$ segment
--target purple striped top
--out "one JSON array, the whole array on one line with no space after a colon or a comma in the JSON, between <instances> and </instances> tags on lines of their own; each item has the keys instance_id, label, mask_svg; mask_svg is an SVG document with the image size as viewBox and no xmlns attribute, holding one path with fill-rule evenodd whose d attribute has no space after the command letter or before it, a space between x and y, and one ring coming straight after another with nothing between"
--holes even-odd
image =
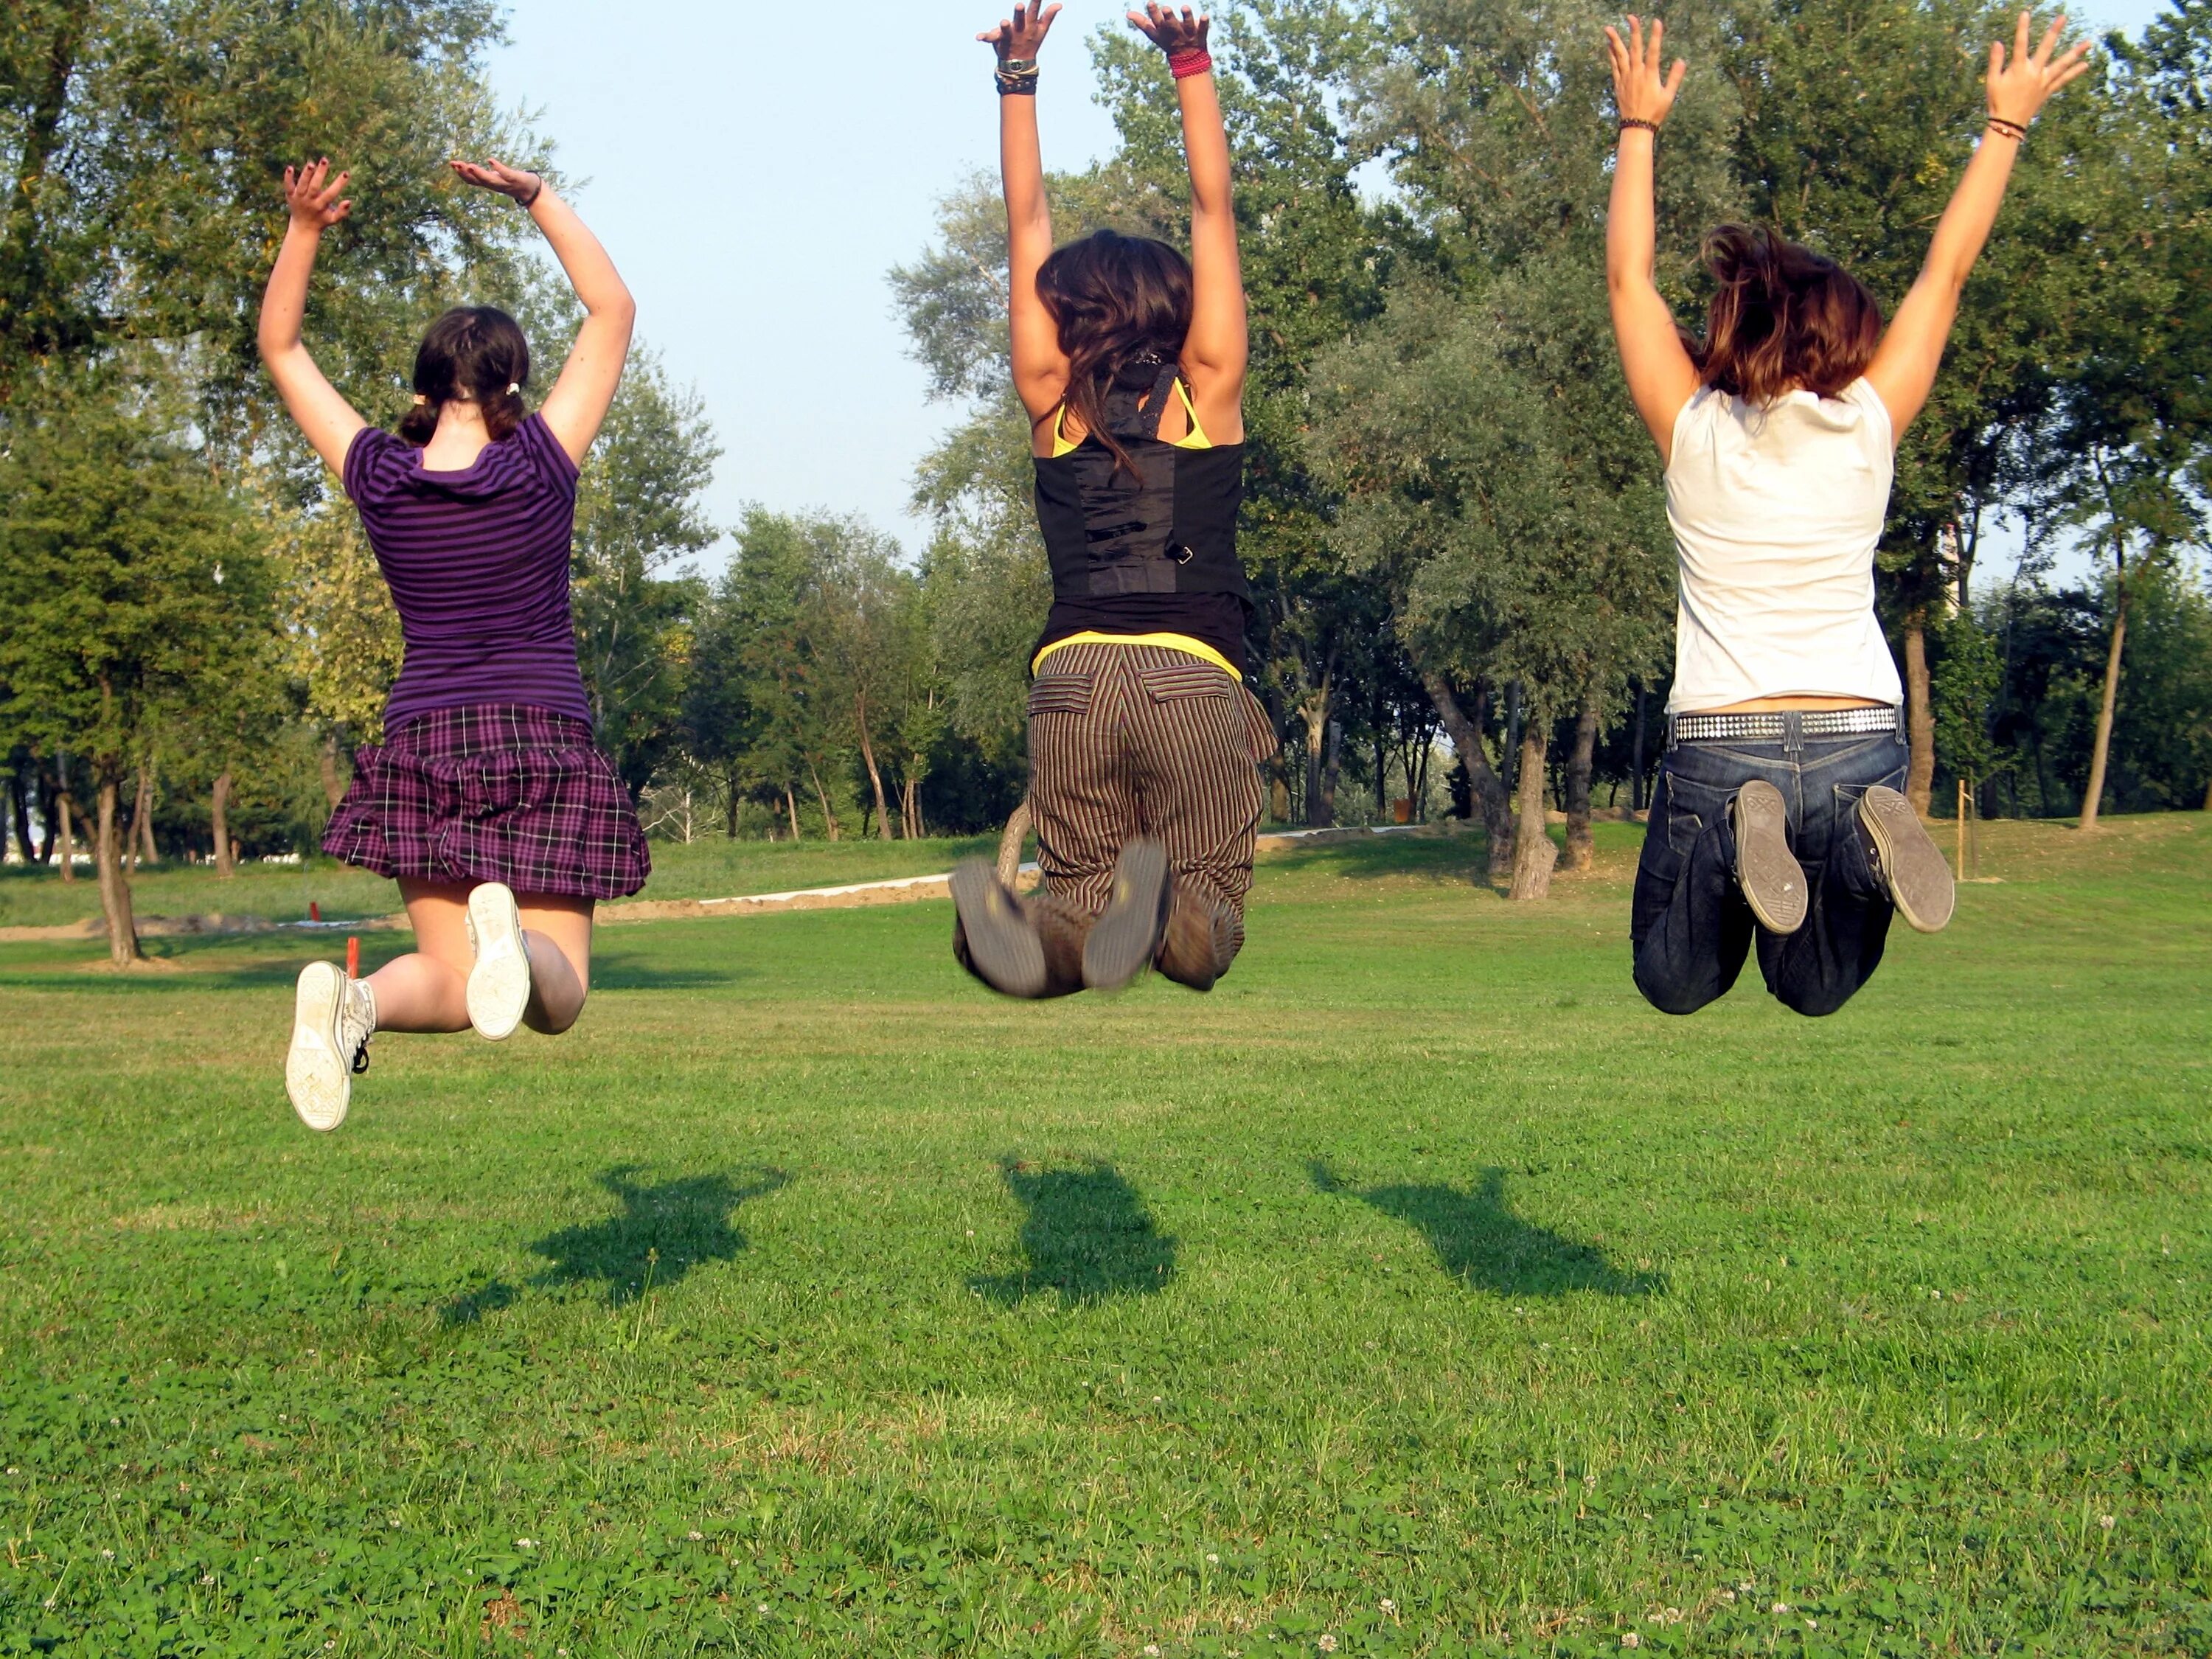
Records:
<instances>
[{"instance_id":1,"label":"purple striped top","mask_svg":"<svg viewBox=\"0 0 2212 1659\"><path fill-rule=\"evenodd\" d=\"M591 722L573 631L568 580L578 470L538 415L532 414L505 440L487 445L470 467L452 472L425 470L421 451L376 427L363 428L349 447L342 477L399 612L404 644L402 670L386 702L386 733L430 710L479 703L526 704Z\"/></svg>"}]
</instances>

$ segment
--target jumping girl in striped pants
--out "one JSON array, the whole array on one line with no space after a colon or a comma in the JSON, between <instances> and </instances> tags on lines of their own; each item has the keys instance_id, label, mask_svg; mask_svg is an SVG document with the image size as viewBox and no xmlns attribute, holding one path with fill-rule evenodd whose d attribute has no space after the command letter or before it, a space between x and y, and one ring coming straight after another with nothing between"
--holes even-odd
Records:
<instances>
[{"instance_id":1,"label":"jumping girl in striped pants","mask_svg":"<svg viewBox=\"0 0 2212 1659\"><path fill-rule=\"evenodd\" d=\"M360 750L356 775L323 839L330 855L398 879L418 947L358 982L331 963L313 963L300 974L285 1080L295 1109L311 1127L328 1131L343 1122L374 1031L477 1032L497 1041L523 1024L551 1035L568 1029L586 1000L595 900L635 893L650 870L646 846L628 793L597 749L574 642L568 574L578 469L616 394L629 343L635 306L599 241L539 177L494 162L453 165L465 181L513 198L545 234L586 313L564 367L539 412L528 413L529 347L513 319L489 307L460 307L437 319L421 344L414 367L415 405L396 436L369 426L320 372L301 340L301 324L320 235L351 209L325 161L285 177L291 222L269 283L258 330L262 354L289 411L354 502L400 615L406 653L386 710L384 743Z\"/></svg>"},{"instance_id":2,"label":"jumping girl in striped pants","mask_svg":"<svg viewBox=\"0 0 2212 1659\"><path fill-rule=\"evenodd\" d=\"M1208 19L1153 3L1128 19L1168 55L1181 109L1192 185L1192 258L1161 243L1105 230L1054 251L1035 113L1038 52L1060 7L1025 5L981 38L997 51L1005 194L1009 215L1012 356L1015 386L1032 422L1037 514L1053 573L1054 602L1031 661L1030 793L1046 890L1018 900L978 860L955 872L956 957L981 980L1011 996L1041 997L1123 985L1150 965L1192 988L1208 990L1240 949L1261 794L1257 763L1276 748L1271 723L1243 681L1250 597L1235 547L1244 458L1242 400L1249 346L1225 133L1206 48Z\"/></svg>"}]
</instances>

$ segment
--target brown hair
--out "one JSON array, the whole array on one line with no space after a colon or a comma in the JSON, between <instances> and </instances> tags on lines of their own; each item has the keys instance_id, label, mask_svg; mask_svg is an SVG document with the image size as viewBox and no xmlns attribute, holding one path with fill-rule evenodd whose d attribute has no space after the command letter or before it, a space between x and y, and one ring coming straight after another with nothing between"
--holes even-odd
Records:
<instances>
[{"instance_id":1,"label":"brown hair","mask_svg":"<svg viewBox=\"0 0 2212 1659\"><path fill-rule=\"evenodd\" d=\"M1766 228L1724 224L1706 237L1702 259L1719 286L1709 305L1705 337L1689 348L1705 383L1755 404L1769 404L1790 390L1802 388L1823 398L1838 396L1863 374L1875 355L1884 328L1880 307L1868 289L1834 261Z\"/></svg>"},{"instance_id":2,"label":"brown hair","mask_svg":"<svg viewBox=\"0 0 2212 1659\"><path fill-rule=\"evenodd\" d=\"M412 389L423 399L407 412L399 424L398 436L419 448L427 445L435 432L441 404L458 398L473 400L480 406L489 434L494 442L509 436L527 414L518 388L527 384L530 367L528 343L520 327L510 315L492 307L455 307L440 316L427 331L418 349L412 377Z\"/></svg>"},{"instance_id":3,"label":"brown hair","mask_svg":"<svg viewBox=\"0 0 2212 1659\"><path fill-rule=\"evenodd\" d=\"M1162 242L1103 229L1055 250L1038 270L1039 297L1055 323L1060 345L1071 364L1065 406L1115 454L1117 466L1135 469L1125 450L1107 428L1107 398L1117 386L1132 391L1150 386L1164 368L1180 362L1194 308L1191 264L1181 252Z\"/></svg>"}]
</instances>

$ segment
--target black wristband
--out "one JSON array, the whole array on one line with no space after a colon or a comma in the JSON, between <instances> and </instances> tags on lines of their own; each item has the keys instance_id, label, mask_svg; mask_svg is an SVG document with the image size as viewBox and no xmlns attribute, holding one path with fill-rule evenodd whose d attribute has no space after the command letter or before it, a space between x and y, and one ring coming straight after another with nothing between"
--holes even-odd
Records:
<instances>
[{"instance_id":1,"label":"black wristband","mask_svg":"<svg viewBox=\"0 0 2212 1659\"><path fill-rule=\"evenodd\" d=\"M1033 96L1036 94L1039 77L1038 71L1032 70L1024 74L1010 74L1004 71L998 71L994 76L997 89L1000 96Z\"/></svg>"},{"instance_id":2,"label":"black wristband","mask_svg":"<svg viewBox=\"0 0 2212 1659\"><path fill-rule=\"evenodd\" d=\"M542 194L544 187L544 180L542 173L538 179L537 184L529 196L526 198L518 198L519 204L526 210L531 207Z\"/></svg>"}]
</instances>

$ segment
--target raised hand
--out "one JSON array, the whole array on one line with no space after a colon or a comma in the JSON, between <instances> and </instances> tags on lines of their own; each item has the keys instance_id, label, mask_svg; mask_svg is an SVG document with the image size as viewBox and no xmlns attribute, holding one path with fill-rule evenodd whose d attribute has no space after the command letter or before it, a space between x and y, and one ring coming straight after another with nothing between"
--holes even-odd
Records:
<instances>
[{"instance_id":1,"label":"raised hand","mask_svg":"<svg viewBox=\"0 0 2212 1659\"><path fill-rule=\"evenodd\" d=\"M1061 8L1058 3L1049 4L1032 3L1017 5L1011 21L1002 21L995 28L978 33L977 40L992 45L1000 61L1034 61Z\"/></svg>"},{"instance_id":2,"label":"raised hand","mask_svg":"<svg viewBox=\"0 0 2212 1659\"><path fill-rule=\"evenodd\" d=\"M448 162L453 173L467 183L505 195L525 205L534 199L544 182L541 175L512 167L493 158L478 164L455 159Z\"/></svg>"},{"instance_id":3,"label":"raised hand","mask_svg":"<svg viewBox=\"0 0 2212 1659\"><path fill-rule=\"evenodd\" d=\"M329 177L330 161L325 158L302 167L286 167L283 173L285 194L292 223L318 233L346 219L353 204L350 199L340 199L350 175L342 171L333 179Z\"/></svg>"},{"instance_id":4,"label":"raised hand","mask_svg":"<svg viewBox=\"0 0 2212 1659\"><path fill-rule=\"evenodd\" d=\"M1127 14L1128 21L1170 56L1206 49L1210 17L1185 5L1178 16L1174 6L1159 4L1158 0L1148 0L1142 14L1133 10Z\"/></svg>"},{"instance_id":5,"label":"raised hand","mask_svg":"<svg viewBox=\"0 0 2212 1659\"><path fill-rule=\"evenodd\" d=\"M2002 42L1991 42L1986 85L1989 113L1993 117L2024 128L2057 91L2087 71L2089 42L2080 42L2054 61L2053 55L2067 20L2063 12L2053 20L2039 46L2031 52L2032 14L2024 10L2018 15L2010 63Z\"/></svg>"},{"instance_id":6,"label":"raised hand","mask_svg":"<svg viewBox=\"0 0 2212 1659\"><path fill-rule=\"evenodd\" d=\"M1647 40L1640 18L1629 15L1630 35L1626 44L1614 27L1607 26L1606 33L1619 116L1624 121L1650 122L1655 127L1663 122L1670 112L1687 72L1686 61L1677 58L1666 76L1662 76L1663 21L1653 18Z\"/></svg>"}]
</instances>

